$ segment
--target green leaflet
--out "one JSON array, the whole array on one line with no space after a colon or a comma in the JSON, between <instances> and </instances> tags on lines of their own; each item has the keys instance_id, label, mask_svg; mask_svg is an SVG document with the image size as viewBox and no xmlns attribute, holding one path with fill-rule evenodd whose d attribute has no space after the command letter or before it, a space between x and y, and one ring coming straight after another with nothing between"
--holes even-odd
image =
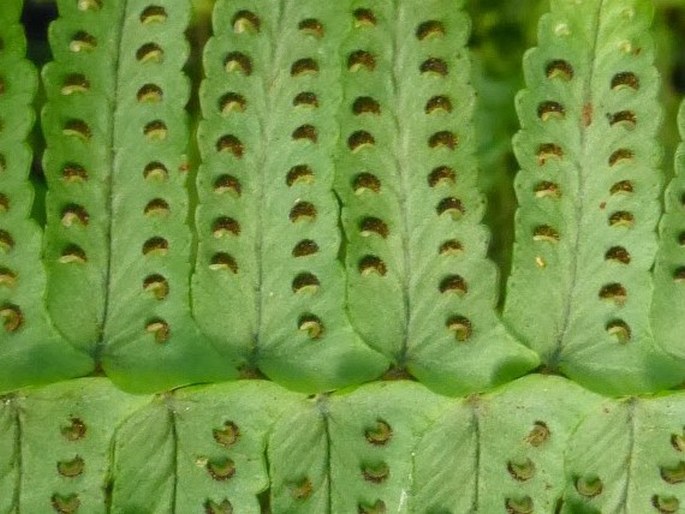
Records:
<instances>
[{"instance_id":1,"label":"green leaflet","mask_svg":"<svg viewBox=\"0 0 685 514\"><path fill-rule=\"evenodd\" d=\"M142 512L153 514L167 514L172 511L172 504L175 498L176 482L175 468L176 456L176 447L172 419L164 399L159 399L134 414L117 432L114 452L112 498L111 512L131 514Z\"/></svg>"},{"instance_id":2,"label":"green leaflet","mask_svg":"<svg viewBox=\"0 0 685 514\"><path fill-rule=\"evenodd\" d=\"M45 271L40 261L42 234L30 217L33 193L28 177L31 160L31 151L25 141L35 118L31 104L37 88L37 77L34 67L25 59L26 43L22 26L18 23L23 1L7 0L0 3L0 112L2 116L0 123L0 325L0 393L24 386L59 380L88 373L92 368L91 360L73 349L58 335L49 322L43 300L45 285Z\"/></svg>"},{"instance_id":3,"label":"green leaflet","mask_svg":"<svg viewBox=\"0 0 685 514\"><path fill-rule=\"evenodd\" d=\"M319 397L312 402L300 405L298 409L287 412L274 426L272 432L269 436L267 457L269 462L270 488L270 504L273 512L288 514L316 514L329 513L331 504L331 489L329 467L330 463L329 452L329 437L325 413L321 408L326 401L323 397Z\"/></svg>"},{"instance_id":4,"label":"green leaflet","mask_svg":"<svg viewBox=\"0 0 685 514\"><path fill-rule=\"evenodd\" d=\"M199 249L193 284L194 313L203 331L227 354L238 358L248 375L258 368L273 379L300 390L321 391L377 377L387 366L386 362L363 344L350 327L344 311L344 274L336 259L340 243L337 221L338 207L331 190L334 170L331 157L338 135L335 113L340 99L340 61L337 51L342 31L345 2L270 0L229 2L218 1L213 15L214 34L204 50L205 77L200 94L203 116L198 135L203 162L198 177L199 208L197 214Z\"/></svg>"},{"instance_id":5,"label":"green leaflet","mask_svg":"<svg viewBox=\"0 0 685 514\"><path fill-rule=\"evenodd\" d=\"M366 2L352 1L352 13L346 15L352 27L341 47L346 67L343 77L344 96L340 114L342 133L339 145L337 190L343 202L342 218L347 237L348 307L353 324L368 343L435 390L451 394L482 389L513 378L534 367L537 361L533 354L516 345L498 321L494 308L497 294L495 266L485 258L488 235L481 223L484 205L476 187L475 145L472 124L474 92L469 83L469 60L464 46L469 34L469 20L453 1L437 0L422 3L387 0L375 2L371 10Z\"/></svg>"},{"instance_id":6,"label":"green leaflet","mask_svg":"<svg viewBox=\"0 0 685 514\"><path fill-rule=\"evenodd\" d=\"M331 512L360 512L366 514L386 512L410 512L408 505L415 471L412 460L412 451L419 437L445 411L451 400L432 394L423 387L411 382L387 382L370 385L351 394L334 397L330 404L327 422L330 439Z\"/></svg>"},{"instance_id":7,"label":"green leaflet","mask_svg":"<svg viewBox=\"0 0 685 514\"><path fill-rule=\"evenodd\" d=\"M87 378L19 392L0 401L0 513L33 512L77 512L135 514L263 512L286 513L490 513L529 514L533 512L594 513L671 513L685 498L685 409L681 392L660 398L606 400L561 377L534 375L516 381L488 394L460 399L441 397L414 382L378 382L347 391L307 398L272 383L254 380L186 388L154 397L128 395L115 389L105 379Z\"/></svg>"},{"instance_id":8,"label":"green leaflet","mask_svg":"<svg viewBox=\"0 0 685 514\"><path fill-rule=\"evenodd\" d=\"M48 148L43 160L49 184L46 259L48 270L48 308L57 327L77 346L92 353L114 380L131 389L160 389L174 385L230 377L230 366L216 356L208 342L200 337L189 315L190 232L186 224L188 198L184 187L188 168L185 153L188 135L185 107L190 87L181 70L189 51L183 36L190 13L189 0L172 0L160 7L145 0L60 0L60 18L50 26L50 41L55 60L43 70L48 101L42 116Z\"/></svg>"},{"instance_id":9,"label":"green leaflet","mask_svg":"<svg viewBox=\"0 0 685 514\"><path fill-rule=\"evenodd\" d=\"M678 506L685 504L685 461L682 454L685 449L684 421L685 417L685 402L681 393L659 398L633 399L605 402L589 413L570 439L566 454L567 484L563 513L574 514L593 514L619 512L634 513L670 513L679 512Z\"/></svg>"},{"instance_id":10,"label":"green leaflet","mask_svg":"<svg viewBox=\"0 0 685 514\"><path fill-rule=\"evenodd\" d=\"M558 369L587 386L611 394L654 390L677 383L678 377L672 362L655 349L648 316L652 293L650 272L656 249L655 228L660 211L658 198L661 176L658 169L660 150L655 139L662 115L657 100L659 79L653 65L654 45L648 29L652 16L651 2L644 0L556 0L539 24L539 47L530 51L523 60L528 87L516 100L522 129L513 142L522 170L515 181L520 205L517 215L513 270L508 287L505 320L542 358L547 367Z\"/></svg>"},{"instance_id":11,"label":"green leaflet","mask_svg":"<svg viewBox=\"0 0 685 514\"><path fill-rule=\"evenodd\" d=\"M598 405L601 398L559 377L535 375L523 378L481 398L474 396L455 403L425 434L415 450L414 465L415 482L411 497L410 512L445 513L463 513L470 512L524 514L535 512L552 513L565 488L563 456L569 436L586 412Z\"/></svg>"},{"instance_id":12,"label":"green leaflet","mask_svg":"<svg viewBox=\"0 0 685 514\"><path fill-rule=\"evenodd\" d=\"M277 424L269 440L269 455L272 483L272 512L285 513L359 512L365 514L388 512L409 512L408 503L414 476L411 454L420 436L448 407L451 400L432 394L422 386L411 382L381 382L361 387L353 392L318 398L308 409L290 413Z\"/></svg>"},{"instance_id":13,"label":"green leaflet","mask_svg":"<svg viewBox=\"0 0 685 514\"><path fill-rule=\"evenodd\" d=\"M504 512L527 514L531 504L537 512L553 512L563 493L565 481L563 457L568 438L586 412L598 405L599 397L561 378L532 375L481 397L473 396L463 400L450 400L430 393L423 387L411 382L387 382L368 385L351 392L319 397L308 407L289 412L276 423L269 439L269 456L273 512L284 513L359 512L364 513L403 512L430 513Z\"/></svg>"},{"instance_id":14,"label":"green leaflet","mask_svg":"<svg viewBox=\"0 0 685 514\"><path fill-rule=\"evenodd\" d=\"M0 448L10 450L0 452L0 490L4 493L0 499L0 512L34 512L38 513L57 512L71 514L76 512L105 513L110 472L110 445L118 424L148 398L127 395L113 387L108 380L97 378L85 378L59 383L39 389L26 390L4 399L0 405ZM12 466L8 475L8 459Z\"/></svg>"},{"instance_id":15,"label":"green leaflet","mask_svg":"<svg viewBox=\"0 0 685 514\"><path fill-rule=\"evenodd\" d=\"M675 166L676 173L665 194L666 211L660 223L660 245L654 272L655 291L651 314L653 330L657 341L669 352L681 359L685 358L685 346L683 342L683 315L685 308L685 143L681 143L677 150ZM685 103L683 103L679 112L679 124L682 137L685 138Z\"/></svg>"},{"instance_id":16,"label":"green leaflet","mask_svg":"<svg viewBox=\"0 0 685 514\"><path fill-rule=\"evenodd\" d=\"M118 433L115 454L112 513L131 514L143 512L164 514L202 512L210 514L261 513L258 494L269 489L269 478L265 456L268 432L286 410L295 410L300 397L268 382L246 381L200 388L192 388L158 398L131 418Z\"/></svg>"}]
</instances>

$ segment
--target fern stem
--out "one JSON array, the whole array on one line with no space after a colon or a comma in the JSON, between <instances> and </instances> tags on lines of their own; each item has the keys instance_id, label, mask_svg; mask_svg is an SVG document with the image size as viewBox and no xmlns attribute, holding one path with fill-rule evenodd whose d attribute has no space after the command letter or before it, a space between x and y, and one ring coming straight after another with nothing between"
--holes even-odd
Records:
<instances>
[{"instance_id":1,"label":"fern stem","mask_svg":"<svg viewBox=\"0 0 685 514\"><path fill-rule=\"evenodd\" d=\"M170 514L176 514L177 510L177 500L180 493L178 487L179 477L179 462L178 437L176 415L174 411L173 401L171 398L167 406L170 435L172 442L173 449L172 454L172 463L173 467L172 484L170 499L171 503L170 508Z\"/></svg>"}]
</instances>

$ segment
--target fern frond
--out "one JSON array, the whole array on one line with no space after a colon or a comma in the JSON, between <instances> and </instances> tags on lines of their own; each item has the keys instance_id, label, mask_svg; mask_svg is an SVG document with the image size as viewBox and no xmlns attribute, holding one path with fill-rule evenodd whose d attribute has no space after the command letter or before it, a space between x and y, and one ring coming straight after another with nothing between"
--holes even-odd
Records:
<instances>
[{"instance_id":1,"label":"fern frond","mask_svg":"<svg viewBox=\"0 0 685 514\"><path fill-rule=\"evenodd\" d=\"M667 189L665 196L665 212L660 223L660 233L659 250L654 271L655 290L651 316L653 329L656 341L667 351L681 360L685 359L685 354L683 314L685 309L685 143L681 143L676 152L675 167L676 174ZM681 106L678 117L681 136L685 140L685 101Z\"/></svg>"},{"instance_id":2,"label":"fern frond","mask_svg":"<svg viewBox=\"0 0 685 514\"><path fill-rule=\"evenodd\" d=\"M656 138L662 114L657 99L659 78L653 65L654 45L649 29L653 8L649 0L554 0L551 12L542 18L539 27L539 47L528 52L524 60L527 88L518 96L517 105L522 127L513 144L522 169L515 184L520 206L517 215L513 269L508 288L504 320L540 355L548 368L560 370L588 387L610 393L652 390L675 383L678 379L672 363L656 350L648 321L653 287L650 274L656 250L655 228L660 210L658 198L662 179L658 167L661 153Z\"/></svg>"},{"instance_id":3,"label":"fern frond","mask_svg":"<svg viewBox=\"0 0 685 514\"><path fill-rule=\"evenodd\" d=\"M559 377L531 376L517 381L486 395L453 400L431 394L425 387L409 382L382 382L361 387L354 391L320 398L287 412L275 423L269 439L268 456L271 480L271 506L274 512L361 512L365 513L396 512L508 512L522 514L533 510L522 510L525 505L534 505L534 512L552 512L564 490L566 481L563 458L569 436L584 416L602 402L599 396Z\"/></svg>"},{"instance_id":4,"label":"fern frond","mask_svg":"<svg viewBox=\"0 0 685 514\"><path fill-rule=\"evenodd\" d=\"M181 70L189 52L184 35L190 14L189 0L172 0L159 7L143 0L72 1L59 1L60 18L51 25L49 36L55 60L43 70L48 102L42 115L48 148L44 160L49 186L46 258L49 272L48 305L56 326L76 345L91 352L112 378L130 389L159 389L183 383L230 377L228 365L214 354L208 341L200 337L189 316L190 231L186 223L188 200L185 185L188 168L185 154L188 135L185 107L190 85Z\"/></svg>"},{"instance_id":5,"label":"fern frond","mask_svg":"<svg viewBox=\"0 0 685 514\"><path fill-rule=\"evenodd\" d=\"M82 512L103 513L109 501L106 485L110 477L110 449L116 429L130 414L149 401L149 397L127 395L116 388L107 380L98 377L67 381L36 389L22 391L0 405L0 420L9 412L14 414L14 427L8 432L3 431L0 440L14 431L14 471L18 480L9 495L0 499L0 512L52 512L69 513ZM0 473L8 457L13 457L12 453L1 453L0 458ZM6 499L15 500L14 510L3 510ZM0 485L4 484L0 474Z\"/></svg>"},{"instance_id":6,"label":"fern frond","mask_svg":"<svg viewBox=\"0 0 685 514\"><path fill-rule=\"evenodd\" d=\"M415 485L411 497L410 512L508 512L514 514L537 512L554 512L558 498L563 494L565 481L563 457L567 442L573 430L585 415L600 403L601 398L564 379L538 375L523 378L487 395L460 400L424 434L414 454Z\"/></svg>"},{"instance_id":7,"label":"fern frond","mask_svg":"<svg viewBox=\"0 0 685 514\"><path fill-rule=\"evenodd\" d=\"M481 222L484 204L478 192L473 127L474 90L469 83L469 61L465 45L469 32L469 19L453 1L432 0L426 4L385 0L368 9L364 2L352 2L352 27L342 47L346 70L343 76L344 98L340 113L342 132L339 146L337 190L343 202L343 222L347 237L348 306L353 324L369 344L433 388L450 394L479 390L522 374L536 364L536 359L507 334L495 314L497 271L485 255L489 236Z\"/></svg>"},{"instance_id":8,"label":"fern frond","mask_svg":"<svg viewBox=\"0 0 685 514\"><path fill-rule=\"evenodd\" d=\"M258 495L269 488L269 478L265 456L268 432L287 410L295 410L302 398L271 383L260 381L245 381L206 387L185 389L167 398L161 398L142 409L129 419L118 433L114 455L112 513L153 512L205 512L211 514L221 514L233 512L260 512Z\"/></svg>"},{"instance_id":9,"label":"fern frond","mask_svg":"<svg viewBox=\"0 0 685 514\"><path fill-rule=\"evenodd\" d=\"M267 504L273 512L323 513L354 512L507 512L519 514L560 511L565 490L565 506L600 507L596 512L613 512L629 504L628 512L650 512L646 504L679 494L674 485L684 481L680 454L684 448L682 393L659 398L608 401L561 377L535 375L520 379L488 394L456 399L436 395L417 382L384 381L332 394L306 398L269 382L254 380L185 388L154 397L124 394L104 379L88 378L22 391L0 400L0 492L0 512L64 512L159 513L203 511L209 513L258 512Z\"/></svg>"},{"instance_id":10,"label":"fern frond","mask_svg":"<svg viewBox=\"0 0 685 514\"><path fill-rule=\"evenodd\" d=\"M339 133L334 114L340 99L340 60L337 54L345 2L262 0L255 2L218 1L213 15L214 35L207 44L204 56L206 78L200 91L203 119L198 132L203 163L198 176L199 207L197 214L199 249L193 284L194 313L203 331L228 354L236 356L246 370L258 368L273 379L302 390L324 390L376 377L385 369L385 361L362 343L350 327L344 311L344 274L336 259L340 243L337 221L338 207L331 190L334 169L331 157Z\"/></svg>"},{"instance_id":11,"label":"fern frond","mask_svg":"<svg viewBox=\"0 0 685 514\"><path fill-rule=\"evenodd\" d=\"M685 413L685 398L681 392L664 397L639 399L635 398L618 401L605 401L587 413L584 420L578 425L568 443L565 461L567 485L563 501L562 514L618 512L644 513L651 512L674 513L679 511L679 506L685 505L685 461L681 458L685 447L685 434L683 430L683 417Z\"/></svg>"},{"instance_id":12,"label":"fern frond","mask_svg":"<svg viewBox=\"0 0 685 514\"><path fill-rule=\"evenodd\" d=\"M88 357L75 350L60 337L49 322L43 297L45 289L45 271L40 261L42 240L41 230L30 218L33 190L28 177L32 155L26 139L36 117L31 106L37 87L36 71L25 57L26 43L22 27L19 22L22 5L21 0L7 0L0 5L0 110L2 114L0 122L0 326L0 392L86 374L92 369L92 362Z\"/></svg>"}]
</instances>

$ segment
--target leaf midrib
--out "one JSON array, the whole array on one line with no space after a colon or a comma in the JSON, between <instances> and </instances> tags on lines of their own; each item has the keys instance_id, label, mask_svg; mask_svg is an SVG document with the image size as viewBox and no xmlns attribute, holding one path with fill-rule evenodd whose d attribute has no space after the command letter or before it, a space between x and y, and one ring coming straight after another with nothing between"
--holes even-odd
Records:
<instances>
[{"instance_id":1,"label":"leaf midrib","mask_svg":"<svg viewBox=\"0 0 685 514\"><path fill-rule=\"evenodd\" d=\"M322 396L317 404L323 425L324 433L326 440L326 451L325 462L327 489L327 512L331 514L333 513L333 491L331 475L331 440L328 407L326 403L328 397Z\"/></svg>"},{"instance_id":2,"label":"leaf midrib","mask_svg":"<svg viewBox=\"0 0 685 514\"><path fill-rule=\"evenodd\" d=\"M16 403L16 399L10 399L10 405L14 406L14 422L16 427L15 431L15 435L13 443L14 448L13 451L13 460L17 473L14 491L13 492L12 504L16 514L21 514L21 498L22 486L23 464L23 457L21 443L23 431L23 427L21 417L20 408Z\"/></svg>"},{"instance_id":3,"label":"leaf midrib","mask_svg":"<svg viewBox=\"0 0 685 514\"><path fill-rule=\"evenodd\" d=\"M479 496L480 488L481 458L481 439L480 416L480 411L478 402L479 398L476 397L471 405L472 415L472 423L474 431L475 447L475 456L474 469L475 467L474 493L472 507L472 513L479 513L480 500Z\"/></svg>"},{"instance_id":4,"label":"leaf midrib","mask_svg":"<svg viewBox=\"0 0 685 514\"><path fill-rule=\"evenodd\" d=\"M629 506L631 481L633 473L633 455L635 447L636 405L638 401L634 398L627 400L628 436L628 453L625 466L626 478L623 489L615 511L616 514L622 513L629 514L628 508Z\"/></svg>"},{"instance_id":5,"label":"leaf midrib","mask_svg":"<svg viewBox=\"0 0 685 514\"><path fill-rule=\"evenodd\" d=\"M400 273L400 279L403 304L405 312L402 329L402 339L399 353L397 357L397 364L400 368L404 368L406 364L409 341L409 335L412 318L412 309L413 299L411 295L410 281L412 274L411 266L410 239L409 203L408 199L411 191L406 164L402 150L406 149L410 139L410 135L403 117L393 113L397 136L393 150L393 158L400 181L400 186L397 190L397 197L400 209L400 220L401 226L400 235L402 251L403 267ZM404 90L401 86L403 73L402 64L399 54L402 43L402 36L398 28L403 26L402 22L405 14L404 4L399 0L393 0L393 9L396 21L394 26L392 44L392 68L391 81L394 101L396 106L403 104Z\"/></svg>"},{"instance_id":6,"label":"leaf midrib","mask_svg":"<svg viewBox=\"0 0 685 514\"><path fill-rule=\"evenodd\" d=\"M121 0L120 16L114 27L118 26L120 30L116 32L115 41L116 52L114 54L112 66L113 70L112 76L114 81L114 92L110 110L111 122L109 126L108 140L109 150L109 171L105 183L105 215L107 220L106 235L106 242L107 246L105 268L103 313L98 342L96 344L94 361L98 366L101 362L106 343L107 326L110 316L110 307L112 279L112 269L113 265L112 254L114 249L112 236L114 230L113 209L114 175L117 152L115 149L117 129L116 124L120 90L120 66L122 50L123 35L129 0Z\"/></svg>"},{"instance_id":7,"label":"leaf midrib","mask_svg":"<svg viewBox=\"0 0 685 514\"><path fill-rule=\"evenodd\" d=\"M262 92L265 99L265 108L264 117L260 126L261 150L257 165L257 198L255 213L256 222L255 229L255 252L257 264L257 271L255 287L255 318L254 337L248 358L248 363L256 369L259 356L260 346L263 339L262 321L265 295L261 288L264 282L264 260L265 236L263 228L264 219L263 212L269 205L265 198L268 165L270 165L268 148L273 145L274 137L273 133L276 119L275 110L275 99L280 97L281 88L273 90L273 86L279 83L279 75L283 72L280 63L284 55L283 46L280 42L280 37L283 33L284 21L288 0L276 2L277 12L275 19L274 31L269 42L269 60L267 64L273 72L269 75L263 74L265 78L262 82Z\"/></svg>"},{"instance_id":8,"label":"leaf midrib","mask_svg":"<svg viewBox=\"0 0 685 514\"><path fill-rule=\"evenodd\" d=\"M179 455L178 448L178 433L177 429L176 416L173 403L169 402L167 406L170 429L173 446L172 462L174 471L173 476L171 500L171 514L176 514L178 494Z\"/></svg>"},{"instance_id":9,"label":"leaf midrib","mask_svg":"<svg viewBox=\"0 0 685 514\"><path fill-rule=\"evenodd\" d=\"M586 165L588 158L587 135L594 121L594 111L588 125L584 126L584 118L582 112L588 104L593 111L594 107L592 95L592 87L595 75L595 67L597 62L596 55L598 45L602 14L604 9L605 0L600 0L596 13L593 18L596 24L594 28L594 36L590 50L589 48L590 62L589 71L586 76L583 85L583 91L581 98L585 101L581 107L582 111L579 118L580 136L580 156L576 163L577 174L578 178L576 191L574 191L574 221L576 228L570 255L571 263L570 267L569 294L563 295L564 301L563 313L556 343L548 363L552 368L556 368L561 360L564 344L567 340L572 316L572 310L577 292L579 269L579 248L581 241L581 230L586 213L584 208L585 176Z\"/></svg>"}]
</instances>

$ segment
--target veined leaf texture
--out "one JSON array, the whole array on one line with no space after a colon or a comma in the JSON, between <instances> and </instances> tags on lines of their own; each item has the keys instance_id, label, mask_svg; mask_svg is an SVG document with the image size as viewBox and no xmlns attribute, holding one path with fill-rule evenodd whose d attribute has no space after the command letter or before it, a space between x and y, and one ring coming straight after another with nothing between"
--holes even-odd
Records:
<instances>
[{"instance_id":1,"label":"veined leaf texture","mask_svg":"<svg viewBox=\"0 0 685 514\"><path fill-rule=\"evenodd\" d=\"M476 187L475 146L472 123L474 92L469 83L469 59L464 47L468 36L468 19L455 2L437 1L423 4L388 0L374 5L372 20L362 7L367 3L353 1L353 27L341 45L345 69L342 79L343 100L339 110L342 131L337 154L338 179L336 189L343 203L342 220L348 241L346 257L350 319L368 343L388 357L395 366L406 370L438 390L452 394L477 390L521 374L537 365L537 357L516 343L496 317L496 268L485 256L488 236L480 222L484 205Z\"/></svg>"},{"instance_id":2,"label":"veined leaf texture","mask_svg":"<svg viewBox=\"0 0 685 514\"><path fill-rule=\"evenodd\" d=\"M668 186L662 172L660 78L655 65L654 6L649 0L553 0L538 26L538 45L524 56L525 89L515 99L521 127L512 144L521 169L516 178L516 242L502 312L498 309L498 268L487 256L489 241L477 151L469 17L462 0L215 0L206 44L191 50L202 63L202 80L188 78L193 0L55 0L59 14L48 30L52 57L40 74L29 59L21 22L22 0L4 0L0 8L0 513L140 513L485 514L676 513L685 499L685 396L674 388L685 380L682 320L685 307L685 151L681 143ZM33 221L32 159L47 179L45 228ZM29 136L39 111L45 152ZM678 124L685 139L684 106Z\"/></svg>"},{"instance_id":3,"label":"veined leaf texture","mask_svg":"<svg viewBox=\"0 0 685 514\"><path fill-rule=\"evenodd\" d=\"M0 512L130 513L227 512L418 512L500 512L519 513L542 512L675 512L685 497L682 487L683 422L685 399L681 393L645 399L605 399L561 377L529 376L485 394L456 399L438 396L421 385L405 381L379 382L350 391L308 397L258 379L182 389L154 397L121 393L104 378L87 378L19 391L0 405Z\"/></svg>"},{"instance_id":4,"label":"veined leaf texture","mask_svg":"<svg viewBox=\"0 0 685 514\"><path fill-rule=\"evenodd\" d=\"M92 361L72 348L57 332L48 318L43 298L46 278L41 256L42 237L39 228L30 218L33 196L33 190L28 180L32 154L26 140L35 118L31 104L38 86L36 69L25 59L26 43L22 27L19 22L21 3L12 1L0 4L0 68L2 75L0 82L0 110L2 117L0 128L0 285L0 320L3 326L0 342L0 360L2 367L0 374L0 392L28 385L64 379L89 373L93 367Z\"/></svg>"},{"instance_id":5,"label":"veined leaf texture","mask_svg":"<svg viewBox=\"0 0 685 514\"><path fill-rule=\"evenodd\" d=\"M404 2L387 0L370 11L351 1L331 4L268 0L253 2L218 1L213 12L213 34L202 51L205 76L199 90L201 117L197 133L201 164L196 171L190 161L189 119L185 109L191 86L183 71L189 49L182 35L189 25L190 1L176 0L163 6L141 1L58 1L59 17L48 30L54 59L42 70L47 99L41 118L47 146L43 159L48 185L44 261L47 271L46 310L59 334L119 385L131 391L157 391L178 385L234 379L236 369L245 377L266 376L297 391L320 392L375 379L386 373L392 376L414 375L437 391L453 394L481 391L521 375L538 365L538 357L507 332L496 313L497 268L486 258L487 232L480 221L484 207L476 186L475 144L471 122L474 98L465 44L469 33L468 17L451 2L433 1L433 18ZM189 213L190 193L197 192L197 209ZM415 87L424 90L423 96L410 94Z\"/></svg>"},{"instance_id":6,"label":"veined leaf texture","mask_svg":"<svg viewBox=\"0 0 685 514\"><path fill-rule=\"evenodd\" d=\"M152 7L145 1L66 1L58 2L61 17L50 26L50 41L54 59L43 71L48 101L42 113L47 146L43 161L48 181L45 263L48 269L47 307L56 326L73 345L92 356L108 375L134 389L159 389L182 383L231 378L231 364L219 360L208 340L202 337L191 319L188 287L191 234L187 224L188 196L185 186L189 167L186 156L189 136L185 109L190 87L182 71L189 49L183 36L190 14L190 3L179 0Z\"/></svg>"},{"instance_id":7,"label":"veined leaf texture","mask_svg":"<svg viewBox=\"0 0 685 514\"><path fill-rule=\"evenodd\" d=\"M200 326L227 355L235 355L247 373L260 369L270 377L295 388L324 390L377 377L388 366L384 358L369 348L353 330L346 317L344 273L337 259L341 238L338 226L338 205L331 188L335 170L332 156L339 133L335 115L340 99L341 61L336 48L347 24L335 22L345 17L344 2L288 1L217 2L214 13L214 36L207 44L204 55L206 77L200 89L203 119L197 132L203 163L198 174L199 204L196 221L200 243L193 284L194 311Z\"/></svg>"},{"instance_id":8,"label":"veined leaf texture","mask_svg":"<svg viewBox=\"0 0 685 514\"><path fill-rule=\"evenodd\" d=\"M658 348L654 337L665 328L649 322L655 283L651 274L658 245L655 229L660 215L659 197L662 179L659 169L661 150L656 139L662 112L657 97L659 81L654 63L654 42L648 29L654 11L651 2L603 0L590 2L552 1L552 10L539 21L539 47L528 52L523 61L528 88L516 98L522 127L513 144L522 168L515 182L520 206L517 214L513 269L509 280L504 317L511 329L540 354L546 367L559 370L591 388L615 394L655 390L677 383L683 369ZM661 345L674 346L672 339L662 338ZM668 294L664 284L655 299Z\"/></svg>"}]
</instances>

